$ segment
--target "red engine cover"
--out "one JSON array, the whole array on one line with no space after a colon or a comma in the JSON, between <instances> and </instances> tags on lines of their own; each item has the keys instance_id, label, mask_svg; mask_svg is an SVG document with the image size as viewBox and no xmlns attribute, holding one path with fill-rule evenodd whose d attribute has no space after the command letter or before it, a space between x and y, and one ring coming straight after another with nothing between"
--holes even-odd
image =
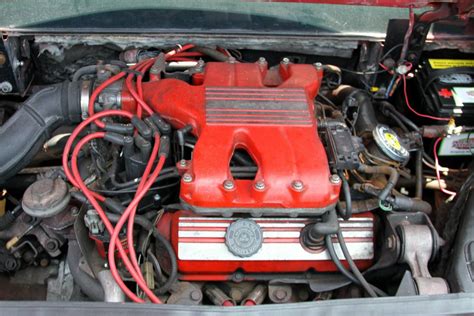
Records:
<instances>
[{"instance_id":1,"label":"red engine cover","mask_svg":"<svg viewBox=\"0 0 474 316\"><path fill-rule=\"evenodd\" d=\"M198 139L187 171L192 177L192 182L181 182L180 198L199 214L224 214L229 216L236 212L249 212L260 215L294 214L315 215L334 207L339 195L339 185L329 182L330 174L326 154L318 135L313 101L319 89L322 72L311 65L287 64L268 70L266 64L234 63L207 63L204 73L194 75L194 86L177 79L165 79L144 84L144 100L176 127L191 125ZM230 172L229 163L236 148L246 149L259 167L255 180L235 180ZM125 90L121 103L124 109L133 111L136 105ZM235 186L227 191L222 184L227 180L234 180ZM291 185L295 181L302 181L303 188L297 190ZM257 182L264 183L264 189L254 187Z\"/></svg>"}]
</instances>

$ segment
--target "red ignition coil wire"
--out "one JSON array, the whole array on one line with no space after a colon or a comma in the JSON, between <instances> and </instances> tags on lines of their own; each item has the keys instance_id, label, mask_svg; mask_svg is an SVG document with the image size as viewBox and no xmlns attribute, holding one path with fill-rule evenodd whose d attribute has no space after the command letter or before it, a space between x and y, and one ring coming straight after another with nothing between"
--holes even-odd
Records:
<instances>
[{"instance_id":1,"label":"red ignition coil wire","mask_svg":"<svg viewBox=\"0 0 474 316\"><path fill-rule=\"evenodd\" d=\"M82 147L90 141L94 139L103 138L105 134L104 132L98 132L87 135L79 141L72 154L71 164L72 172L78 186L87 198L96 211L103 222L108 232L112 235L114 232L114 228L108 219L105 213L100 205L94 197L93 192L90 191L80 177L77 161L77 157ZM111 268L111 272L120 288L122 289L127 296L135 302L143 303L144 301L133 293L123 282L120 277L116 268L114 269ZM121 256L128 270L135 279L137 277L136 272L128 259L121 243L119 243L118 248ZM138 281L137 284L141 285Z\"/></svg>"},{"instance_id":2,"label":"red ignition coil wire","mask_svg":"<svg viewBox=\"0 0 474 316\"><path fill-rule=\"evenodd\" d=\"M97 203L96 199L103 202L105 198L98 194L88 189L83 183L78 172L75 174L70 172L67 161L72 144L75 138L87 125L96 120L106 116L124 116L130 118L133 116L129 113L124 111L111 110L98 113L89 118L78 126L68 140L63 156L63 167L68 178L75 186L80 188L97 211L98 211L99 215L102 214L101 218L104 222L110 234L113 234L114 229L106 217L106 215ZM77 156L82 146L92 139L103 137L104 133L100 133L95 133L87 136L79 142L75 149L75 155L73 155L72 164L76 164L77 169ZM127 261L126 254L121 244L119 245L119 251L131 274L134 275L134 267L131 265L127 265ZM132 300L136 301L135 298L129 295L130 293L123 289ZM120 286L121 279L116 279L117 282ZM119 277L118 273L112 273ZM141 274L136 276L141 278Z\"/></svg>"}]
</instances>

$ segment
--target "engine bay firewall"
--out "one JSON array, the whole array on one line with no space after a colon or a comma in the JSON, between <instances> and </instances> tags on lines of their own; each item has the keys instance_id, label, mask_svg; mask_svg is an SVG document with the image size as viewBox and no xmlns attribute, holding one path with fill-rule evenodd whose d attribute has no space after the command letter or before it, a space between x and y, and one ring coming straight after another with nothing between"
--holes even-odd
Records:
<instances>
[{"instance_id":1,"label":"engine bay firewall","mask_svg":"<svg viewBox=\"0 0 474 316\"><path fill-rule=\"evenodd\" d=\"M207 64L203 72L194 75L192 84L174 79L163 79L144 84L144 100L177 128L190 127L197 140L191 161L178 166L183 174L180 192L180 199L197 213L230 216L235 213L250 213L254 216L288 214L292 216L321 214L333 208L338 198L340 183L330 182L330 173L326 153L318 135L313 101L319 88L323 71L311 65L283 64L269 70L266 63L211 63ZM229 163L235 150L245 150L257 164L257 171L254 179L237 179L232 176ZM126 90L122 96L122 107L133 112L135 103Z\"/></svg>"}]
</instances>

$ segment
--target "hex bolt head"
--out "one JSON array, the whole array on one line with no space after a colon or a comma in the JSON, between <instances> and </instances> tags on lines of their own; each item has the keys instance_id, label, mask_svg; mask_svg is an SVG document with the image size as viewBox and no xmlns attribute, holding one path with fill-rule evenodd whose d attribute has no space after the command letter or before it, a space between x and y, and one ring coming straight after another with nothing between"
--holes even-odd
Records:
<instances>
[{"instance_id":1,"label":"hex bolt head","mask_svg":"<svg viewBox=\"0 0 474 316\"><path fill-rule=\"evenodd\" d=\"M317 62L313 64L316 69L317 70L321 70L323 65L321 64L323 63Z\"/></svg>"},{"instance_id":2,"label":"hex bolt head","mask_svg":"<svg viewBox=\"0 0 474 316\"><path fill-rule=\"evenodd\" d=\"M57 242L58 241L56 241L52 239L51 239L47 241L45 246L48 251L53 251L57 250L58 246L59 246Z\"/></svg>"},{"instance_id":3,"label":"hex bolt head","mask_svg":"<svg viewBox=\"0 0 474 316\"><path fill-rule=\"evenodd\" d=\"M258 180L260 181L255 182L254 187L255 189L260 191L264 190L266 186L263 180Z\"/></svg>"},{"instance_id":4,"label":"hex bolt head","mask_svg":"<svg viewBox=\"0 0 474 316\"><path fill-rule=\"evenodd\" d=\"M282 300L286 298L287 294L286 291L285 291L281 289L277 289L275 292L275 296L278 300Z\"/></svg>"},{"instance_id":5,"label":"hex bolt head","mask_svg":"<svg viewBox=\"0 0 474 316\"><path fill-rule=\"evenodd\" d=\"M297 190L295 191L299 191L303 190L304 186L304 183L300 180L295 180L293 181L292 181L291 185L292 189Z\"/></svg>"},{"instance_id":6,"label":"hex bolt head","mask_svg":"<svg viewBox=\"0 0 474 316\"><path fill-rule=\"evenodd\" d=\"M224 181L223 184L224 189L230 191L228 190L233 190L235 187L234 181L230 179L228 179Z\"/></svg>"},{"instance_id":7,"label":"hex bolt head","mask_svg":"<svg viewBox=\"0 0 474 316\"><path fill-rule=\"evenodd\" d=\"M185 173L182 178L183 180L183 182L188 183L192 182L193 178L191 174L187 173Z\"/></svg>"},{"instance_id":8,"label":"hex bolt head","mask_svg":"<svg viewBox=\"0 0 474 316\"><path fill-rule=\"evenodd\" d=\"M199 301L202 297L202 295L200 291L195 290L191 292L190 295L191 300L195 301Z\"/></svg>"},{"instance_id":9,"label":"hex bolt head","mask_svg":"<svg viewBox=\"0 0 474 316\"><path fill-rule=\"evenodd\" d=\"M185 159L181 159L179 162L179 165L182 167L186 167L187 165L187 161Z\"/></svg>"},{"instance_id":10,"label":"hex bolt head","mask_svg":"<svg viewBox=\"0 0 474 316\"><path fill-rule=\"evenodd\" d=\"M331 183L337 185L335 184L340 184L342 180L341 179L337 174L332 174L330 177L330 181Z\"/></svg>"},{"instance_id":11,"label":"hex bolt head","mask_svg":"<svg viewBox=\"0 0 474 316\"><path fill-rule=\"evenodd\" d=\"M288 65L290 62L289 58L285 57L286 58L283 58L281 63L285 65Z\"/></svg>"},{"instance_id":12,"label":"hex bolt head","mask_svg":"<svg viewBox=\"0 0 474 316\"><path fill-rule=\"evenodd\" d=\"M259 57L258 62L260 64L266 64L267 62L265 58L263 57Z\"/></svg>"}]
</instances>

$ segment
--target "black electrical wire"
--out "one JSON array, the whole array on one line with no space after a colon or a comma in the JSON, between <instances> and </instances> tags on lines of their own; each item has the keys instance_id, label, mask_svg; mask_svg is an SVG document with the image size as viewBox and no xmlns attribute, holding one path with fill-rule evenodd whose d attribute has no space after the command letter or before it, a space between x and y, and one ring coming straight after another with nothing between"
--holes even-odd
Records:
<instances>
[{"instance_id":1,"label":"black electrical wire","mask_svg":"<svg viewBox=\"0 0 474 316\"><path fill-rule=\"evenodd\" d=\"M11 211L6 212L3 216L0 217L0 231L10 228L11 226L22 212L23 210L21 204L19 204Z\"/></svg>"},{"instance_id":2,"label":"black electrical wire","mask_svg":"<svg viewBox=\"0 0 474 316\"><path fill-rule=\"evenodd\" d=\"M380 61L382 61L387 57L394 51L399 48L403 46L403 43L399 43L401 44L398 44L389 49L380 59Z\"/></svg>"},{"instance_id":3,"label":"black electrical wire","mask_svg":"<svg viewBox=\"0 0 474 316\"><path fill-rule=\"evenodd\" d=\"M349 265L355 277L359 280L360 284L367 292L371 297L377 297L377 295L360 271L354 262L347 248L347 246L343 237L341 230L339 229L337 233L337 237L341 248L345 258Z\"/></svg>"},{"instance_id":4,"label":"black electrical wire","mask_svg":"<svg viewBox=\"0 0 474 316\"><path fill-rule=\"evenodd\" d=\"M328 98L321 94L319 94L316 96L320 98L328 104L332 106L337 109L337 107L335 103Z\"/></svg>"},{"instance_id":5,"label":"black electrical wire","mask_svg":"<svg viewBox=\"0 0 474 316\"><path fill-rule=\"evenodd\" d=\"M343 71L346 72L353 74L365 76L365 75L369 75L380 74L386 72L386 70L367 71L366 72L360 71L355 71L343 68L339 68Z\"/></svg>"},{"instance_id":6,"label":"black electrical wire","mask_svg":"<svg viewBox=\"0 0 474 316\"><path fill-rule=\"evenodd\" d=\"M326 246L327 248L332 261L333 261L339 271L350 280L354 283L360 285L362 285L359 279L346 269L339 259L335 251L333 243L330 235L326 235L325 240ZM371 292L378 294L373 297L380 296L388 296L387 294L378 288L366 282L368 285L371 291ZM364 288L369 294L370 295L369 291L368 290ZM347 261L347 257L345 254L346 259ZM365 280L363 276L361 277Z\"/></svg>"},{"instance_id":7,"label":"black electrical wire","mask_svg":"<svg viewBox=\"0 0 474 316\"><path fill-rule=\"evenodd\" d=\"M345 202L346 204L344 209L340 208L341 217L346 220L348 220L352 215L352 201L350 192L350 188L349 184L347 180L342 172L340 172L339 175L342 180L342 186Z\"/></svg>"},{"instance_id":8,"label":"black electrical wire","mask_svg":"<svg viewBox=\"0 0 474 316\"><path fill-rule=\"evenodd\" d=\"M112 173L110 177L112 183L114 187L122 189L132 189L137 188L140 181L141 181L141 177L125 182L119 183L115 180L115 177ZM179 175L176 168L174 167L170 167L166 168L163 168L161 172L160 171L160 175L155 182L161 181L160 177L166 174L175 175L177 178Z\"/></svg>"},{"instance_id":9,"label":"black electrical wire","mask_svg":"<svg viewBox=\"0 0 474 316\"><path fill-rule=\"evenodd\" d=\"M136 188L134 189L127 189L114 191L112 190L104 190L98 189L92 190L95 192L103 194L109 196L115 196L123 194L132 194L136 192ZM148 191L153 191L170 188L175 186L179 184L179 182L180 181L169 184L160 186L155 186L150 188ZM159 181L166 179L163 177L171 178L170 175L164 175L163 176Z\"/></svg>"},{"instance_id":10,"label":"black electrical wire","mask_svg":"<svg viewBox=\"0 0 474 316\"><path fill-rule=\"evenodd\" d=\"M162 270L159 261L150 249L147 250L147 255L149 258L157 274L156 279L160 282L161 282L166 279L165 278L162 272Z\"/></svg>"}]
</instances>

